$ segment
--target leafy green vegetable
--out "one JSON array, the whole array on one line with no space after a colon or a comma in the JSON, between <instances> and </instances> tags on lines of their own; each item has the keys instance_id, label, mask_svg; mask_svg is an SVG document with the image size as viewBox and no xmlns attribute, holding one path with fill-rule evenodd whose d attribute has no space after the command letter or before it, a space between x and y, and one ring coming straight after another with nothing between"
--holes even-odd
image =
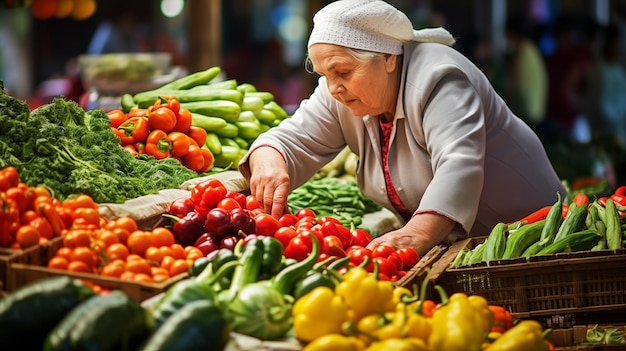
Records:
<instances>
[{"instance_id":1,"label":"leafy green vegetable","mask_svg":"<svg viewBox=\"0 0 626 351\"><path fill-rule=\"evenodd\" d=\"M98 203L120 203L129 199L158 192L159 190L178 187L185 181L199 176L197 173L183 166L175 159L158 160L149 156L134 157L120 146L118 137L111 130L108 115L102 110L84 111L77 103L60 98L55 98L52 103L44 105L31 111L26 103L11 97L5 93L0 82L0 161L0 168L12 165L18 169L21 181L31 186L46 185L58 199L63 200L74 195L88 194Z\"/></svg>"}]
</instances>

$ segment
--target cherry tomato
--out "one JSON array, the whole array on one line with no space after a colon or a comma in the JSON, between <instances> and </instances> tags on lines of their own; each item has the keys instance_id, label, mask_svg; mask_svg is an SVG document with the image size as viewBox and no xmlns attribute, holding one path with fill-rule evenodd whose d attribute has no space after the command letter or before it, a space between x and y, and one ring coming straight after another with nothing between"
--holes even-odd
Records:
<instances>
[{"instance_id":1,"label":"cherry tomato","mask_svg":"<svg viewBox=\"0 0 626 351\"><path fill-rule=\"evenodd\" d=\"M305 241L303 236L299 235L293 238L285 248L284 253L285 258L291 258L300 261L304 260L308 255L312 249Z\"/></svg>"}]
</instances>

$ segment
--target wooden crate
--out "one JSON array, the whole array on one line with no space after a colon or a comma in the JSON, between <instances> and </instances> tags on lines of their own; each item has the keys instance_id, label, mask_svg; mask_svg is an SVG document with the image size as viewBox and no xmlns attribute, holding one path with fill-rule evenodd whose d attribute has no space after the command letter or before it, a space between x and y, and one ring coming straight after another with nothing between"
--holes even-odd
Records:
<instances>
[{"instance_id":1,"label":"wooden crate","mask_svg":"<svg viewBox=\"0 0 626 351\"><path fill-rule=\"evenodd\" d=\"M626 351L626 344L593 345L589 344L585 344L587 330L594 327L595 324L589 324L587 325L575 325L571 328L553 329L548 336L548 340L552 342L557 351ZM626 326L622 324L621 325L599 324L599 327L603 329L608 328L616 328L619 330L626 330Z\"/></svg>"},{"instance_id":2,"label":"wooden crate","mask_svg":"<svg viewBox=\"0 0 626 351\"><path fill-rule=\"evenodd\" d=\"M65 271L65 270L50 269L46 267L33 265L14 263L11 267L10 285L15 288L21 287L33 282L50 277L60 275L64 275L79 279L85 280L111 290L120 290L136 301L141 302L164 291L177 282L188 277L186 272L159 283L143 283L107 277L95 274Z\"/></svg>"},{"instance_id":3,"label":"wooden crate","mask_svg":"<svg viewBox=\"0 0 626 351\"><path fill-rule=\"evenodd\" d=\"M0 248L0 289L10 293L14 288L10 281L11 270L13 263L27 264L32 265L45 265L50 257L50 254L56 251L62 244L62 238L58 237L50 240L46 245L38 245L22 250L8 249Z\"/></svg>"},{"instance_id":4,"label":"wooden crate","mask_svg":"<svg viewBox=\"0 0 626 351\"><path fill-rule=\"evenodd\" d=\"M450 245L430 267L429 297L437 299L431 287L438 283L449 293L462 292L484 296L490 303L505 306L517 319L537 319L547 328L567 328L580 323L615 323L626 322L626 250L585 251L532 257L528 260L524 258L500 260L480 263L475 265L455 268L448 267L462 249L470 249L484 241L484 238L469 238ZM422 269L417 280L424 279L426 273Z\"/></svg>"}]
</instances>

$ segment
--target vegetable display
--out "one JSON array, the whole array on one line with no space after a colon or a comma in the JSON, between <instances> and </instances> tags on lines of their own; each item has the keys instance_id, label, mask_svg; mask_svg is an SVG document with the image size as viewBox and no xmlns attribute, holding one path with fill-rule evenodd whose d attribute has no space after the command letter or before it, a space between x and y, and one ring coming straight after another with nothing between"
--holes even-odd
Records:
<instances>
[{"instance_id":1,"label":"vegetable display","mask_svg":"<svg viewBox=\"0 0 626 351\"><path fill-rule=\"evenodd\" d=\"M236 169L238 162L247 151L249 146L260 134L277 125L289 115L275 100L272 93L257 90L255 86L249 83L239 83L235 80L216 81L216 77L221 73L221 67L215 66L178 79L153 90L141 92L133 95L127 94L120 99L121 113L131 114L139 110L150 110L157 100L174 98L179 102L181 111L189 112L191 127L200 129L207 135L198 146L202 149L207 149L214 157L213 163L209 168L213 166L226 169ZM163 152L162 157L168 157ZM162 149L168 149L164 145Z\"/></svg>"},{"instance_id":2,"label":"vegetable display","mask_svg":"<svg viewBox=\"0 0 626 351\"><path fill-rule=\"evenodd\" d=\"M623 188L619 187L612 195L591 200L582 192L574 196L571 203L565 204L558 193L557 200L553 205L544 207L513 223L499 223L494 226L484 242L477 244L476 247L460 250L450 267L455 267L471 265L481 262L504 259L512 259L521 257L528 258L533 256L591 250L615 250L623 248L626 241L626 207L620 194Z\"/></svg>"},{"instance_id":3,"label":"vegetable display","mask_svg":"<svg viewBox=\"0 0 626 351\"><path fill-rule=\"evenodd\" d=\"M120 140L111 130L109 118L103 110L84 111L76 103L57 98L51 103L30 111L27 104L9 96L2 90L0 94L0 143L0 169L11 165L18 170L21 180L31 186L43 185L49 189L55 197L61 200L82 194L90 195L97 203L120 203L133 198L155 193L163 189L176 188L185 181L197 177L198 173L180 165L175 159L158 160L150 157L136 158L119 146Z\"/></svg>"}]
</instances>

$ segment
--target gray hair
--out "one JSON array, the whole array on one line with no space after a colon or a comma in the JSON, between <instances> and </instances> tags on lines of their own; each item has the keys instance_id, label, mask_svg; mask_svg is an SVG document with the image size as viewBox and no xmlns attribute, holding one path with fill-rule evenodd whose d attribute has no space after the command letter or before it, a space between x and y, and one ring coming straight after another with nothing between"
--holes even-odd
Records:
<instances>
[{"instance_id":1,"label":"gray hair","mask_svg":"<svg viewBox=\"0 0 626 351\"><path fill-rule=\"evenodd\" d=\"M355 60L359 62L364 63L371 61L377 58L387 56L388 54L359 49L355 49L346 47L341 47L348 55L352 56ZM304 64L306 72L311 73L315 73L314 65L311 60L309 55L307 54Z\"/></svg>"}]
</instances>

